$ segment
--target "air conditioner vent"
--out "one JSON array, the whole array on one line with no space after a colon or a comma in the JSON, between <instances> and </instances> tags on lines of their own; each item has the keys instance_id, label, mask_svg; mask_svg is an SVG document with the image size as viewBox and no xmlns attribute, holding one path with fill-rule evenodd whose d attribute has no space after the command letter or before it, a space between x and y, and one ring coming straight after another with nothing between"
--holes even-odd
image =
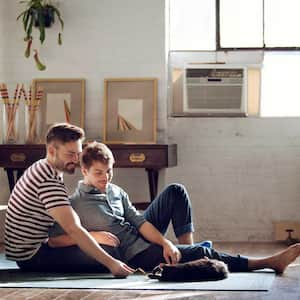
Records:
<instances>
[{"instance_id":1,"label":"air conditioner vent","mask_svg":"<svg viewBox=\"0 0 300 300\"><path fill-rule=\"evenodd\" d=\"M246 67L240 67L208 66L204 67L203 66L195 68L185 68L184 87L184 112L192 113L223 114L246 114Z\"/></svg>"}]
</instances>

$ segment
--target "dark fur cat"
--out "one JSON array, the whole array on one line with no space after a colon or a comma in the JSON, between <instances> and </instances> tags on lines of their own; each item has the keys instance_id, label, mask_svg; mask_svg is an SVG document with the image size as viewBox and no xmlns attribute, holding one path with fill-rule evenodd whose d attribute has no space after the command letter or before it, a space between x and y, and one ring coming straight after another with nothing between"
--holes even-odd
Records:
<instances>
[{"instance_id":1,"label":"dark fur cat","mask_svg":"<svg viewBox=\"0 0 300 300\"><path fill-rule=\"evenodd\" d=\"M149 278L155 279L159 279L161 281L173 281L177 282L192 281L205 281L220 280L228 277L228 270L227 266L224 262L211 259L205 258L183 263L173 265L161 264L152 270L152 274L148 274Z\"/></svg>"}]
</instances>

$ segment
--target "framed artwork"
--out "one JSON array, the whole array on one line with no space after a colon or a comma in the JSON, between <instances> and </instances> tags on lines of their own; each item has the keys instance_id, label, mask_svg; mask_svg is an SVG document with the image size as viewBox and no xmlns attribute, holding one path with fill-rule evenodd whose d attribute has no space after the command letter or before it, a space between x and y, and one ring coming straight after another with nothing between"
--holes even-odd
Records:
<instances>
[{"instance_id":1,"label":"framed artwork","mask_svg":"<svg viewBox=\"0 0 300 300\"><path fill-rule=\"evenodd\" d=\"M40 86L43 90L43 98L40 105L41 115L42 136L44 136L48 127L57 122L67 122L84 128L85 93L85 79L65 79L46 79L33 79L33 94Z\"/></svg>"},{"instance_id":2,"label":"framed artwork","mask_svg":"<svg viewBox=\"0 0 300 300\"><path fill-rule=\"evenodd\" d=\"M157 79L153 78L113 78L104 80L104 114L103 141L106 143L133 143L137 144L152 143L156 143L156 129L157 125L156 121L157 117Z\"/></svg>"}]
</instances>

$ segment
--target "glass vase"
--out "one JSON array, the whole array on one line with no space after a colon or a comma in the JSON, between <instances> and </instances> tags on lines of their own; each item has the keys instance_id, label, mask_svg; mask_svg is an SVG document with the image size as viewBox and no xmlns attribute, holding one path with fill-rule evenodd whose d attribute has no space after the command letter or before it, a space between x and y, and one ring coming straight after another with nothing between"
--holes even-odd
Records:
<instances>
[{"instance_id":1,"label":"glass vase","mask_svg":"<svg viewBox=\"0 0 300 300\"><path fill-rule=\"evenodd\" d=\"M26 104L25 109L25 143L28 144L36 144L41 142L41 115L39 103L38 103L34 101L30 101L30 104Z\"/></svg>"},{"instance_id":2,"label":"glass vase","mask_svg":"<svg viewBox=\"0 0 300 300\"><path fill-rule=\"evenodd\" d=\"M14 144L18 143L19 139L19 126L18 128L19 122L19 102L14 99L13 100L9 99L5 99L3 102L3 119L2 117L3 122L2 127L3 131L2 138L2 143L5 144Z\"/></svg>"}]
</instances>

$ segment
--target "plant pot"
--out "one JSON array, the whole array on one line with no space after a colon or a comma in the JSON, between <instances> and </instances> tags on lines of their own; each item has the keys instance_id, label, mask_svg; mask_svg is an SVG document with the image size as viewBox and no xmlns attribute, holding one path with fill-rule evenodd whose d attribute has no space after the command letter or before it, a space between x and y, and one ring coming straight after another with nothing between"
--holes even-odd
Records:
<instances>
[{"instance_id":1,"label":"plant pot","mask_svg":"<svg viewBox=\"0 0 300 300\"><path fill-rule=\"evenodd\" d=\"M41 12L41 15L44 21L44 27L48 28L49 27L54 23L54 13L53 8L52 8L48 6L45 6L38 10L37 9L33 10L34 21L34 25L35 27L39 27L39 12Z\"/></svg>"}]
</instances>

